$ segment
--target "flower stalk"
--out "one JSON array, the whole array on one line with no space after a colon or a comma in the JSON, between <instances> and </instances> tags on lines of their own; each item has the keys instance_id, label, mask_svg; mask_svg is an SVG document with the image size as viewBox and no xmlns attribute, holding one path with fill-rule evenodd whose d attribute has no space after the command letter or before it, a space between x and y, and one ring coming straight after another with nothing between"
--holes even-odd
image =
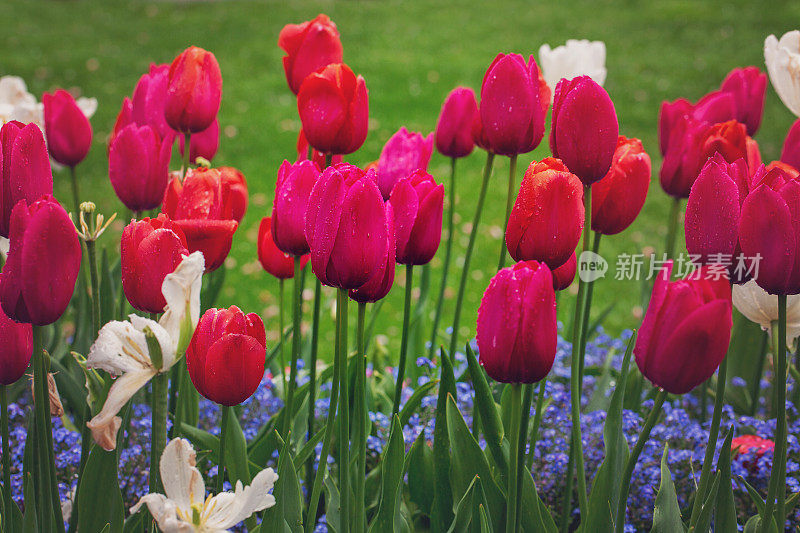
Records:
<instances>
[{"instance_id":1,"label":"flower stalk","mask_svg":"<svg viewBox=\"0 0 800 533\"><path fill-rule=\"evenodd\" d=\"M442 267L442 275L439 292L439 296L434 317L428 353L428 358L432 360L436 348L438 336L438 328L442 312L452 252L452 244L455 236L454 229L454 219L456 195L455 192L455 184L456 166L457 158L453 157L451 160L451 171L449 189L449 205L447 222L448 228L448 235L445 245L445 255Z\"/></svg>"},{"instance_id":2,"label":"flower stalk","mask_svg":"<svg viewBox=\"0 0 800 533\"><path fill-rule=\"evenodd\" d=\"M401 341L400 357L397 369L397 377L394 398L392 417L399 413L405 370L407 359L409 337L410 321L410 314L413 279L413 264L407 264L406 268L405 291L403 321L403 327Z\"/></svg>"},{"instance_id":3,"label":"flower stalk","mask_svg":"<svg viewBox=\"0 0 800 533\"><path fill-rule=\"evenodd\" d=\"M515 178L517 162L517 155L515 154L509 157L510 163L509 170L505 217L503 220L503 231L505 231L514 202ZM498 266L498 270L502 269L505 265L507 253L506 252L507 249L504 237L501 241L501 245Z\"/></svg>"}]
</instances>

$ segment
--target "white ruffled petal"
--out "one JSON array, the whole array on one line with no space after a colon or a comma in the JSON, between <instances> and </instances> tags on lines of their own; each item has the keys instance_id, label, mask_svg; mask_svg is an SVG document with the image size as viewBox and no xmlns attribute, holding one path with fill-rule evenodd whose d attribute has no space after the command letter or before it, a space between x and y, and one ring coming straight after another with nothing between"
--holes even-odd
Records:
<instances>
[{"instance_id":1,"label":"white ruffled petal","mask_svg":"<svg viewBox=\"0 0 800 533\"><path fill-rule=\"evenodd\" d=\"M119 419L116 415L124 406L152 377L156 375L156 371L152 367L128 372L115 380L110 389L108 395L101 411L86 424L92 431L95 442L108 451L115 449L116 445L116 434L120 425Z\"/></svg>"},{"instance_id":2,"label":"white ruffled petal","mask_svg":"<svg viewBox=\"0 0 800 533\"><path fill-rule=\"evenodd\" d=\"M87 368L102 369L115 376L130 372L142 370L153 367L150 359L145 336L142 330L135 327L130 321L112 321L102 326L97 339L91 347L87 360ZM139 326L148 325L159 325L150 320L146 322L139 322Z\"/></svg>"},{"instance_id":3,"label":"white ruffled petal","mask_svg":"<svg viewBox=\"0 0 800 533\"><path fill-rule=\"evenodd\" d=\"M144 495L130 510L131 514L138 512L142 505L147 505L148 509L158 524L160 530L165 533L191 533L196 530L191 523L180 519L178 515L178 509L175 503L161 494L151 494Z\"/></svg>"},{"instance_id":4,"label":"white ruffled petal","mask_svg":"<svg viewBox=\"0 0 800 533\"><path fill-rule=\"evenodd\" d=\"M163 372L169 370L175 361L175 355L178 339L172 337L166 329L159 323L149 319L133 314L129 317L132 324L135 329L144 333L145 328L149 327L152 332L155 336L161 348L163 364L161 370Z\"/></svg>"},{"instance_id":5,"label":"white ruffled petal","mask_svg":"<svg viewBox=\"0 0 800 533\"><path fill-rule=\"evenodd\" d=\"M187 439L175 438L168 443L161 457L160 470L163 485L167 496L170 500L174 501L178 508L191 512L192 503L202 503L205 498L205 486L202 476L196 467L196 456L195 451Z\"/></svg>"},{"instance_id":6,"label":"white ruffled petal","mask_svg":"<svg viewBox=\"0 0 800 533\"><path fill-rule=\"evenodd\" d=\"M743 284L733 286L732 293L733 304L739 312L751 321L757 323L765 330L771 332L773 322L778 321L778 297L768 293L753 280ZM800 295L788 295L787 300L787 343L791 346L796 338L800 336Z\"/></svg>"},{"instance_id":7,"label":"white ruffled petal","mask_svg":"<svg viewBox=\"0 0 800 533\"><path fill-rule=\"evenodd\" d=\"M586 75L602 86L606 80L607 71L605 67L606 49L604 42L600 41L594 41L569 39L564 45L552 49L546 43L539 48L539 64L544 78L553 93L558 82L562 78L571 79L578 76Z\"/></svg>"},{"instance_id":8,"label":"white ruffled petal","mask_svg":"<svg viewBox=\"0 0 800 533\"><path fill-rule=\"evenodd\" d=\"M243 487L241 482L237 481L234 493L228 492L219 494L209 499L204 510L207 515L203 517L206 525L210 529L226 530L251 516L252 514L273 506L276 502L274 496L270 492L279 477L272 468L268 468L258 473L249 486Z\"/></svg>"},{"instance_id":9,"label":"white ruffled petal","mask_svg":"<svg viewBox=\"0 0 800 533\"><path fill-rule=\"evenodd\" d=\"M202 283L202 275L205 269L203 256L201 252L197 251L185 257L175 270L166 276L162 285L162 292L166 301L165 311L159 322L173 339L180 338L181 327L188 310L192 331L198 322L200 313L200 294Z\"/></svg>"},{"instance_id":10,"label":"white ruffled petal","mask_svg":"<svg viewBox=\"0 0 800 533\"><path fill-rule=\"evenodd\" d=\"M800 31L796 30L785 33L779 41L774 35L768 36L765 41L764 48L765 63L769 74L772 85L786 107L796 116L800 117Z\"/></svg>"}]
</instances>

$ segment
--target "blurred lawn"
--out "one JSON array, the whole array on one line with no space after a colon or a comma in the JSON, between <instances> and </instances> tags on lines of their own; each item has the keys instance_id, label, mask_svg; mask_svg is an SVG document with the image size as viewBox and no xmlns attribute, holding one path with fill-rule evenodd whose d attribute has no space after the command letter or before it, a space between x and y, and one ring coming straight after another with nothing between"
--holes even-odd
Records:
<instances>
[{"instance_id":1,"label":"blurred lawn","mask_svg":"<svg viewBox=\"0 0 800 533\"><path fill-rule=\"evenodd\" d=\"M0 18L8 22L0 37L0 74L22 75L35 95L62 86L97 98L100 106L93 120L95 145L88 159L79 168L83 199L94 199L102 212L124 212L107 179L106 140L124 96L129 95L150 62L168 62L190 43L215 52L223 73L225 93L219 118L224 132L215 165L235 165L247 175L251 193L251 206L236 236L221 304L236 304L248 311L260 311L273 338L277 335L278 283L261 270L255 256L258 220L269 213L277 168L284 158L295 158L294 144L300 127L293 97L285 82L276 36L284 24L308 19L323 11L332 17L341 32L346 62L365 77L370 94L371 132L363 148L348 159L361 165L376 159L385 140L401 126L426 132L433 130L444 96L457 84L472 86L478 93L484 70L499 51L537 54L541 43L561 44L569 37L606 41L608 77L605 86L615 103L623 134L640 138L653 159L654 177L646 207L633 226L620 235L605 238L600 251L614 268L616 254L663 250L669 201L658 185L657 113L661 100L685 97L695 100L718 85L731 68L753 64L763 69L763 38L789 31L800 18L800 2L774 1L769 6L751 1L702 2L691 0L667 0L655 2L615 1L467 3L406 1L326 2L150 2L14 1L0 3ZM498 158L474 257L462 326L472 334L479 299L496 263L504 211L508 159ZM603 323L613 332L639 324L641 284L606 279L596 285L594 315L616 300L615 312ZM456 261L462 260L486 155L477 152L459 164ZM777 158L792 117L769 87L763 124L757 137L765 162ZM399 268L397 284L381 313L374 332L387 334L392 352L400 340L403 273ZM72 205L66 171L55 175L57 196L67 205ZM429 169L438 180L448 182L449 162L436 154ZM520 157L519 176L531 161L548 155L546 140L537 151ZM436 294L442 257L433 260L432 295ZM455 294L449 293L442 325L450 324ZM561 319L571 316L574 297L562 298ZM449 286L456 287L459 268L455 266ZM334 300L332 292L326 298L327 311ZM102 242L116 248L108 236Z\"/></svg>"}]
</instances>

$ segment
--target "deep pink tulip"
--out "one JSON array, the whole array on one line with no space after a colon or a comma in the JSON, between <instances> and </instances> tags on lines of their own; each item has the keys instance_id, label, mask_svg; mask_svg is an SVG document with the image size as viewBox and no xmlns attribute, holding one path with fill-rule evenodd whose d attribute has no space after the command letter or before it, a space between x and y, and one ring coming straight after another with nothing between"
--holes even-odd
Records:
<instances>
[{"instance_id":1,"label":"deep pink tulip","mask_svg":"<svg viewBox=\"0 0 800 533\"><path fill-rule=\"evenodd\" d=\"M90 122L78 106L71 94L63 89L59 89L54 94L44 93L42 99L44 111L45 130L49 152L55 161L63 165L73 167L80 163L86 156L91 146L92 136L92 130Z\"/></svg>"},{"instance_id":2,"label":"deep pink tulip","mask_svg":"<svg viewBox=\"0 0 800 533\"><path fill-rule=\"evenodd\" d=\"M700 99L692 108L691 115L694 119L713 124L736 119L737 104L735 96L728 92L717 90L709 93Z\"/></svg>"},{"instance_id":3,"label":"deep pink tulip","mask_svg":"<svg viewBox=\"0 0 800 533\"><path fill-rule=\"evenodd\" d=\"M732 324L731 288L727 276L723 275L715 279L716 274L705 266L682 280L669 281L673 262L669 261L656 279L649 305L636 341L634 352L636 363L643 375L655 385L673 394L685 394L711 377L726 355L730 339Z\"/></svg>"},{"instance_id":4,"label":"deep pink tulip","mask_svg":"<svg viewBox=\"0 0 800 533\"><path fill-rule=\"evenodd\" d=\"M589 185L605 176L610 169L619 134L617 115L613 104L607 92L587 75L570 80L562 79L556 87L553 108L550 141L550 146L554 157L559 158L585 185Z\"/></svg>"},{"instance_id":5,"label":"deep pink tulip","mask_svg":"<svg viewBox=\"0 0 800 533\"><path fill-rule=\"evenodd\" d=\"M81 262L81 247L75 227L63 207L51 196L45 196L29 205L22 199L12 209L10 235L10 248L6 264L0 275L0 304L6 315L18 322L27 322L38 326L50 324L59 319L66 309L72 297Z\"/></svg>"},{"instance_id":6,"label":"deep pink tulip","mask_svg":"<svg viewBox=\"0 0 800 533\"><path fill-rule=\"evenodd\" d=\"M309 260L309 255L304 255L295 257L280 250L276 245L272 228L272 222L271 217L263 217L259 227L257 247L258 258L264 270L279 279L290 279L294 277L294 267L296 259L300 261L300 268L303 269Z\"/></svg>"},{"instance_id":7,"label":"deep pink tulip","mask_svg":"<svg viewBox=\"0 0 800 533\"><path fill-rule=\"evenodd\" d=\"M266 345L264 325L259 315L254 313L244 314L236 305L226 309L209 309L201 317L186 351L186 362L189 375L197 391L206 398L219 404L227 406L238 405L250 397L260 385L263 376L266 356Z\"/></svg>"},{"instance_id":8,"label":"deep pink tulip","mask_svg":"<svg viewBox=\"0 0 800 533\"><path fill-rule=\"evenodd\" d=\"M185 133L197 133L209 128L216 117L221 103L222 87L222 79L220 69L214 54L192 45L173 60L168 73L167 92L165 102L165 117L168 125L174 130Z\"/></svg>"},{"instance_id":9,"label":"deep pink tulip","mask_svg":"<svg viewBox=\"0 0 800 533\"><path fill-rule=\"evenodd\" d=\"M122 284L126 298L136 310L151 313L160 313L164 311L166 301L162 292L162 287L165 277L176 269L188 252L186 238L182 230L163 213L153 219L133 220L123 231L121 239L121 257L120 261Z\"/></svg>"},{"instance_id":10,"label":"deep pink tulip","mask_svg":"<svg viewBox=\"0 0 800 533\"><path fill-rule=\"evenodd\" d=\"M417 170L427 171L433 148L433 133L426 136L416 132L409 132L405 127L401 127L387 142L382 149L377 168L377 182L383 196L384 200L388 200L393 188L398 181L409 176Z\"/></svg>"},{"instance_id":11,"label":"deep pink tulip","mask_svg":"<svg viewBox=\"0 0 800 533\"><path fill-rule=\"evenodd\" d=\"M199 156L209 161L213 159L217 152L219 146L220 134L219 120L215 118L211 125L206 129L191 136L190 145L190 161L194 163ZM185 136L180 136L179 141L179 148L182 157L184 155L185 143Z\"/></svg>"},{"instance_id":12,"label":"deep pink tulip","mask_svg":"<svg viewBox=\"0 0 800 533\"><path fill-rule=\"evenodd\" d=\"M543 263L529 260L501 270L492 278L483 296L478 310L476 339L479 351L479 361L490 377L497 381L507 383L533 383L541 380L549 373L555 358L557 330L555 296L550 269Z\"/></svg>"},{"instance_id":13,"label":"deep pink tulip","mask_svg":"<svg viewBox=\"0 0 800 533\"><path fill-rule=\"evenodd\" d=\"M397 253L396 257L398 263L409 265L418 265L427 264L433 257L438 249L441 240L444 188L442 184L437 185L435 179L423 170L417 170L412 175L397 182L392 191L389 201L393 206Z\"/></svg>"},{"instance_id":14,"label":"deep pink tulip","mask_svg":"<svg viewBox=\"0 0 800 533\"><path fill-rule=\"evenodd\" d=\"M355 75L346 64L331 64L309 75L302 84L297 96L298 109L304 133L310 145L320 152L327 154L350 154L362 146L367 134L369 113L368 93L363 77Z\"/></svg>"},{"instance_id":15,"label":"deep pink tulip","mask_svg":"<svg viewBox=\"0 0 800 533\"><path fill-rule=\"evenodd\" d=\"M474 92L471 88L457 87L449 93L442 106L435 130L435 140L436 148L442 155L453 158L465 157L471 153L475 145L472 135L473 124L478 114L478 109Z\"/></svg>"},{"instance_id":16,"label":"deep pink tulip","mask_svg":"<svg viewBox=\"0 0 800 533\"><path fill-rule=\"evenodd\" d=\"M225 212L224 216L229 217L239 223L240 223L246 213L249 201L249 195L247 182L243 173L239 170L233 167L219 167L220 176L223 198L223 203Z\"/></svg>"},{"instance_id":17,"label":"deep pink tulip","mask_svg":"<svg viewBox=\"0 0 800 533\"><path fill-rule=\"evenodd\" d=\"M133 105L131 99L125 96L120 111L117 116L113 129L108 138L108 147L110 150L110 147L117 135L126 127L131 124L135 124L133 117Z\"/></svg>"},{"instance_id":18,"label":"deep pink tulip","mask_svg":"<svg viewBox=\"0 0 800 533\"><path fill-rule=\"evenodd\" d=\"M710 127L707 123L685 116L676 120L670 130L670 136L660 172L660 184L666 193L677 198L683 198L687 197L703 163L703 145Z\"/></svg>"},{"instance_id":19,"label":"deep pink tulip","mask_svg":"<svg viewBox=\"0 0 800 533\"><path fill-rule=\"evenodd\" d=\"M19 380L26 373L32 354L32 325L25 323L19 323L12 320L0 309L0 344L3 348L0 352L0 385L11 385Z\"/></svg>"},{"instance_id":20,"label":"deep pink tulip","mask_svg":"<svg viewBox=\"0 0 800 533\"><path fill-rule=\"evenodd\" d=\"M733 118L746 125L748 135L752 136L757 132L761 122L766 91L767 75L754 66L733 69L721 84L721 90L728 92L734 96L736 103L736 112Z\"/></svg>"},{"instance_id":21,"label":"deep pink tulip","mask_svg":"<svg viewBox=\"0 0 800 533\"><path fill-rule=\"evenodd\" d=\"M782 150L780 160L800 171L800 119L799 119L793 123L785 139Z\"/></svg>"},{"instance_id":22,"label":"deep pink tulip","mask_svg":"<svg viewBox=\"0 0 800 533\"><path fill-rule=\"evenodd\" d=\"M760 255L753 277L759 286L772 294L800 294L800 179L785 172L779 167L774 167L770 170L762 169L751 178L749 193L742 204L739 225L739 241L744 257L754 258Z\"/></svg>"},{"instance_id":23,"label":"deep pink tulip","mask_svg":"<svg viewBox=\"0 0 800 533\"><path fill-rule=\"evenodd\" d=\"M516 201L510 215L506 231L506 243L510 254L515 261L525 261L534 260L544 262L552 269L556 269L567 261L574 252L580 239L584 224L583 188L579 179L559 160L552 158L547 158L539 162L534 161L525 172Z\"/></svg>"},{"instance_id":24,"label":"deep pink tulip","mask_svg":"<svg viewBox=\"0 0 800 533\"><path fill-rule=\"evenodd\" d=\"M167 138L176 131L168 125L165 115L165 112L170 65L164 64L159 65L151 64L148 73L142 75L134 89L131 107L131 117L139 126L150 125L163 138Z\"/></svg>"},{"instance_id":25,"label":"deep pink tulip","mask_svg":"<svg viewBox=\"0 0 800 533\"><path fill-rule=\"evenodd\" d=\"M575 252L573 252L569 259L562 265L552 271L554 290L559 291L563 290L569 287L574 280L577 269L577 258Z\"/></svg>"},{"instance_id":26,"label":"deep pink tulip","mask_svg":"<svg viewBox=\"0 0 800 533\"><path fill-rule=\"evenodd\" d=\"M658 118L659 136L659 145L662 156L666 156L673 130L677 127L681 127L680 125L684 117L691 114L693 106L687 99L678 99L672 102L664 101L661 105Z\"/></svg>"},{"instance_id":27,"label":"deep pink tulip","mask_svg":"<svg viewBox=\"0 0 800 533\"><path fill-rule=\"evenodd\" d=\"M122 129L114 138L109 147L109 177L115 192L122 203L132 211L139 212L156 208L161 204L168 182L168 170L174 137L174 132L166 139L161 139L153 127L146 125L142 126L132 123Z\"/></svg>"},{"instance_id":28,"label":"deep pink tulip","mask_svg":"<svg viewBox=\"0 0 800 533\"><path fill-rule=\"evenodd\" d=\"M544 133L544 124L550 100L550 92L533 57L529 57L527 64L520 54L498 54L484 75L481 91L481 100L479 108L480 120L483 126L483 134L488 145L488 150L497 154L510 156L530 152L540 143Z\"/></svg>"},{"instance_id":29,"label":"deep pink tulip","mask_svg":"<svg viewBox=\"0 0 800 533\"><path fill-rule=\"evenodd\" d=\"M313 161L302 161L292 164L285 160L278 171L272 217L272 235L278 248L287 254L298 255L308 254L310 250L305 234L305 219L310 194L321 173L318 166Z\"/></svg>"},{"instance_id":30,"label":"deep pink tulip","mask_svg":"<svg viewBox=\"0 0 800 533\"><path fill-rule=\"evenodd\" d=\"M315 149L311 148L306 138L304 133L301 128L296 145L297 155L297 161L303 161L310 160L317 164L320 169L326 168L327 163L325 154ZM330 165L341 163L343 162L343 156L340 154L334 154L330 159Z\"/></svg>"},{"instance_id":31,"label":"deep pink tulip","mask_svg":"<svg viewBox=\"0 0 800 533\"><path fill-rule=\"evenodd\" d=\"M592 229L602 234L609 235L617 234L631 225L641 211L647 196L651 174L651 162L639 139L620 136L613 158L611 168L606 176L592 185Z\"/></svg>"},{"instance_id":32,"label":"deep pink tulip","mask_svg":"<svg viewBox=\"0 0 800 533\"><path fill-rule=\"evenodd\" d=\"M46 195L53 195L53 182L50 161L42 132L34 123L24 125L14 120L3 125L0 131L0 143L3 147L0 151L0 236L9 238L11 213L15 205L21 200L31 203Z\"/></svg>"},{"instance_id":33,"label":"deep pink tulip","mask_svg":"<svg viewBox=\"0 0 800 533\"><path fill-rule=\"evenodd\" d=\"M387 247L386 260L383 266L375 270L370 277L367 282L357 289L348 291L350 298L358 302L367 303L371 303L380 300L386 296L392 287L395 276L396 260L396 246L394 220L393 208L390 202L385 203L387 230Z\"/></svg>"},{"instance_id":34,"label":"deep pink tulip","mask_svg":"<svg viewBox=\"0 0 800 533\"><path fill-rule=\"evenodd\" d=\"M313 188L309 199L305 225L305 234L311 250L311 261L313 272L323 284L344 289L357 289L366 283L374 272L386 265L387 225L384 204L378 188L374 171L366 172L352 165L343 163L326 169Z\"/></svg>"},{"instance_id":35,"label":"deep pink tulip","mask_svg":"<svg viewBox=\"0 0 800 533\"><path fill-rule=\"evenodd\" d=\"M308 75L330 64L341 63L343 56L343 50L338 31L335 24L325 14L320 14L315 19L298 24L288 24L281 30L278 40L279 47L285 51L287 55L283 57L283 64L288 84L293 93L297 94L303 82Z\"/></svg>"}]
</instances>

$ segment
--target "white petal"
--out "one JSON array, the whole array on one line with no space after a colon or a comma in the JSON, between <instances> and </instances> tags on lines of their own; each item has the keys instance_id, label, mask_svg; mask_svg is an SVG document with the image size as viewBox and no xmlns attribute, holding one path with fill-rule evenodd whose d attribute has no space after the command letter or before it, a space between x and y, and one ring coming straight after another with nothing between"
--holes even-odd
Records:
<instances>
[{"instance_id":1,"label":"white petal","mask_svg":"<svg viewBox=\"0 0 800 533\"><path fill-rule=\"evenodd\" d=\"M91 118L97 110L98 104L97 99L95 98L79 97L76 102L79 108L87 118Z\"/></svg>"},{"instance_id":2,"label":"white petal","mask_svg":"<svg viewBox=\"0 0 800 533\"><path fill-rule=\"evenodd\" d=\"M4 260L8 257L7 256L9 251L9 239L8 239L4 237L0 237L0 256L2 256Z\"/></svg>"},{"instance_id":3,"label":"white petal","mask_svg":"<svg viewBox=\"0 0 800 533\"><path fill-rule=\"evenodd\" d=\"M87 422L87 426L91 429L96 442L107 451L113 450L116 445L116 434L119 428L120 421L116 415L124 406L157 372L151 368L147 368L139 370L130 371L115 380L110 389L104 405L99 414Z\"/></svg>"},{"instance_id":4,"label":"white petal","mask_svg":"<svg viewBox=\"0 0 800 533\"><path fill-rule=\"evenodd\" d=\"M174 502L168 499L163 494L147 494L140 499L138 503L131 508L131 514L138 512L142 505L146 504L150 513L155 519L158 524L160 530L165 533L190 533L196 530L191 523L181 520L178 516L178 510Z\"/></svg>"},{"instance_id":5,"label":"white petal","mask_svg":"<svg viewBox=\"0 0 800 533\"><path fill-rule=\"evenodd\" d=\"M161 457L160 470L163 484L167 497L174 502L181 509L191 512L192 503L202 503L205 498L205 486L202 476L195 466L196 462L195 451L187 439L175 438L167 444Z\"/></svg>"},{"instance_id":6,"label":"white petal","mask_svg":"<svg viewBox=\"0 0 800 533\"><path fill-rule=\"evenodd\" d=\"M778 321L778 296L769 294L752 280L742 285L734 285L732 291L733 306L748 319L758 324L765 330L771 332L773 322ZM788 295L787 300L787 342L790 346L800 334L800 295Z\"/></svg>"},{"instance_id":7,"label":"white petal","mask_svg":"<svg viewBox=\"0 0 800 533\"><path fill-rule=\"evenodd\" d=\"M173 338L177 339L180 335L181 326L188 308L192 331L199 321L200 307L200 294L202 283L202 276L204 269L204 259L202 253L198 251L185 257L175 270L166 276L162 285L162 292L167 304L163 315L159 322Z\"/></svg>"},{"instance_id":8,"label":"white petal","mask_svg":"<svg viewBox=\"0 0 800 533\"><path fill-rule=\"evenodd\" d=\"M175 353L178 341L178 337L172 338L169 333L160 323L133 314L128 317L136 330L143 332L148 326L155 336L161 348L163 361L161 371L163 372L170 369L175 360Z\"/></svg>"},{"instance_id":9,"label":"white petal","mask_svg":"<svg viewBox=\"0 0 800 533\"><path fill-rule=\"evenodd\" d=\"M604 42L600 41L594 41L569 39L564 45L552 49L546 44L541 46L539 50L539 64L544 78L553 92L559 80L563 78L571 79L578 76L585 75L589 76L596 82L602 86L605 81L607 72L605 67L606 49Z\"/></svg>"},{"instance_id":10,"label":"white petal","mask_svg":"<svg viewBox=\"0 0 800 533\"><path fill-rule=\"evenodd\" d=\"M780 41L773 35L768 36L765 41L764 48L765 62L772 85L784 104L791 112L800 118L800 31L795 30L786 33L781 37Z\"/></svg>"},{"instance_id":11,"label":"white petal","mask_svg":"<svg viewBox=\"0 0 800 533\"><path fill-rule=\"evenodd\" d=\"M137 328L129 321L112 321L102 326L97 339L91 347L87 360L87 368L102 369L116 376L129 372L152 368L145 336L142 330ZM145 322L138 322L140 326L153 324L157 326L158 324L149 320Z\"/></svg>"},{"instance_id":12,"label":"white petal","mask_svg":"<svg viewBox=\"0 0 800 533\"><path fill-rule=\"evenodd\" d=\"M269 491L273 488L278 476L271 467L258 473L249 486L243 487L241 481L237 481L234 493L224 492L209 499L204 510L204 521L207 527L225 530L248 518L254 513L276 505L275 498Z\"/></svg>"},{"instance_id":13,"label":"white petal","mask_svg":"<svg viewBox=\"0 0 800 533\"><path fill-rule=\"evenodd\" d=\"M36 103L36 98L28 92L25 82L21 77L8 75L0 78L0 102L15 105L22 103Z\"/></svg>"}]
</instances>

